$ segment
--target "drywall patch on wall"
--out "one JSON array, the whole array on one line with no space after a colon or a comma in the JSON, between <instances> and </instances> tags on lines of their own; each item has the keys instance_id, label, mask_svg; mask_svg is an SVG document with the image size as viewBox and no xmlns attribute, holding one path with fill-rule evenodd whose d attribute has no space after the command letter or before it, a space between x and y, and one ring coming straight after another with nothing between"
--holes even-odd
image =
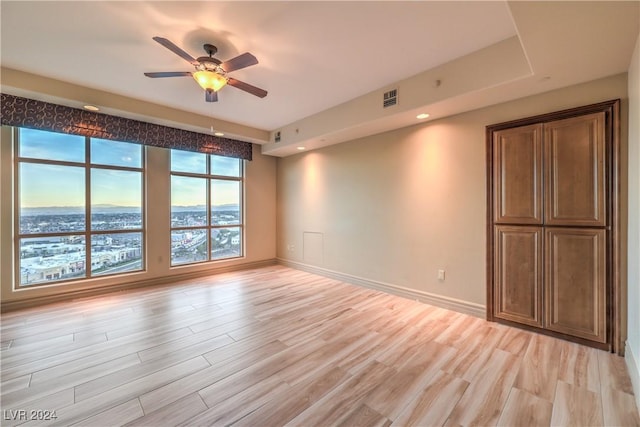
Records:
<instances>
[{"instance_id":1,"label":"drywall patch on wall","mask_svg":"<svg viewBox=\"0 0 640 427\"><path fill-rule=\"evenodd\" d=\"M323 233L317 232L309 232L305 231L303 234L303 258L304 262L314 265L323 265L324 241L324 237Z\"/></svg>"}]
</instances>

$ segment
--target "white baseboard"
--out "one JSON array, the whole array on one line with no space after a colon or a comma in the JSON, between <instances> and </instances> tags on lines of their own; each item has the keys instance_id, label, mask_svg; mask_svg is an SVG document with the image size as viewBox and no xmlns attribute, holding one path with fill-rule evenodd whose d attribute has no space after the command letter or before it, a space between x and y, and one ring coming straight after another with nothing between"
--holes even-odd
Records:
<instances>
[{"instance_id":1,"label":"white baseboard","mask_svg":"<svg viewBox=\"0 0 640 427\"><path fill-rule=\"evenodd\" d=\"M481 318L486 318L486 307L482 305L426 292L403 287L391 284L343 273L294 261L278 258L277 260L279 264L292 268L316 274L349 283L418 301L442 308Z\"/></svg>"},{"instance_id":2,"label":"white baseboard","mask_svg":"<svg viewBox=\"0 0 640 427\"><path fill-rule=\"evenodd\" d=\"M640 412L640 366L638 357L639 355L634 355L627 341L625 348L625 361L627 366L633 389L637 407Z\"/></svg>"}]
</instances>

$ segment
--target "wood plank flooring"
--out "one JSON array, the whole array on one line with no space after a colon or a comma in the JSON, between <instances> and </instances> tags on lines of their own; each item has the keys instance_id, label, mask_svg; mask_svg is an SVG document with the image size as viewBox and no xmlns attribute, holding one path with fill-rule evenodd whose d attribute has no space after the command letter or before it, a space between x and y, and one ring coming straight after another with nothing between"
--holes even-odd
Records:
<instances>
[{"instance_id":1,"label":"wood plank flooring","mask_svg":"<svg viewBox=\"0 0 640 427\"><path fill-rule=\"evenodd\" d=\"M513 328L281 266L273 266L181 282L171 286L125 292L3 314L1 326L1 387L2 425L157 426L373 426L490 425L513 426L583 425L640 426L640 419L623 359L605 352ZM32 411L55 411L56 419L38 420L49 413Z\"/></svg>"}]
</instances>

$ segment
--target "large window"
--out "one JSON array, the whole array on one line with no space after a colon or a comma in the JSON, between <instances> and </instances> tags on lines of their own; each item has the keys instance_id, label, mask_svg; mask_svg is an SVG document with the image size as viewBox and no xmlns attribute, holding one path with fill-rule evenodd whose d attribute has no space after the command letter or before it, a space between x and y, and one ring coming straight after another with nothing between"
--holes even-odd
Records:
<instances>
[{"instance_id":1,"label":"large window","mask_svg":"<svg viewBox=\"0 0 640 427\"><path fill-rule=\"evenodd\" d=\"M242 209L243 165L239 159L171 149L171 265L178 265L239 257L243 255L243 213Z\"/></svg>"},{"instance_id":2,"label":"large window","mask_svg":"<svg viewBox=\"0 0 640 427\"><path fill-rule=\"evenodd\" d=\"M144 218L143 211L144 189L144 158L141 145L28 129L16 129L16 195L17 201L16 250L19 255L19 283L20 287L142 270L144 255Z\"/></svg>"}]
</instances>

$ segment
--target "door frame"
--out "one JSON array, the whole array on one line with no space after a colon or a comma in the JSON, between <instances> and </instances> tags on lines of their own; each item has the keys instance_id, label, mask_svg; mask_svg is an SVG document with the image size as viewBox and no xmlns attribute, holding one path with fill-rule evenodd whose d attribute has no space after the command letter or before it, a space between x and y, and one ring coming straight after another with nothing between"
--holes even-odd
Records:
<instances>
[{"instance_id":1,"label":"door frame","mask_svg":"<svg viewBox=\"0 0 640 427\"><path fill-rule=\"evenodd\" d=\"M582 339L495 318L494 313L494 232L493 189L494 168L493 159L493 132L515 127L548 122L587 114L605 112L605 125L608 130L606 137L606 166L607 190L610 195L610 201L606 209L610 221L606 228L611 237L607 244L607 303L608 344L599 347L624 356L626 336L627 298L626 280L623 280L622 266L621 211L621 178L620 174L621 152L620 136L621 132L620 111L620 98L603 102L486 126L486 193L487 197L486 210L486 236L487 242L486 251L486 320L514 325L519 327L593 346L593 343Z\"/></svg>"}]
</instances>

